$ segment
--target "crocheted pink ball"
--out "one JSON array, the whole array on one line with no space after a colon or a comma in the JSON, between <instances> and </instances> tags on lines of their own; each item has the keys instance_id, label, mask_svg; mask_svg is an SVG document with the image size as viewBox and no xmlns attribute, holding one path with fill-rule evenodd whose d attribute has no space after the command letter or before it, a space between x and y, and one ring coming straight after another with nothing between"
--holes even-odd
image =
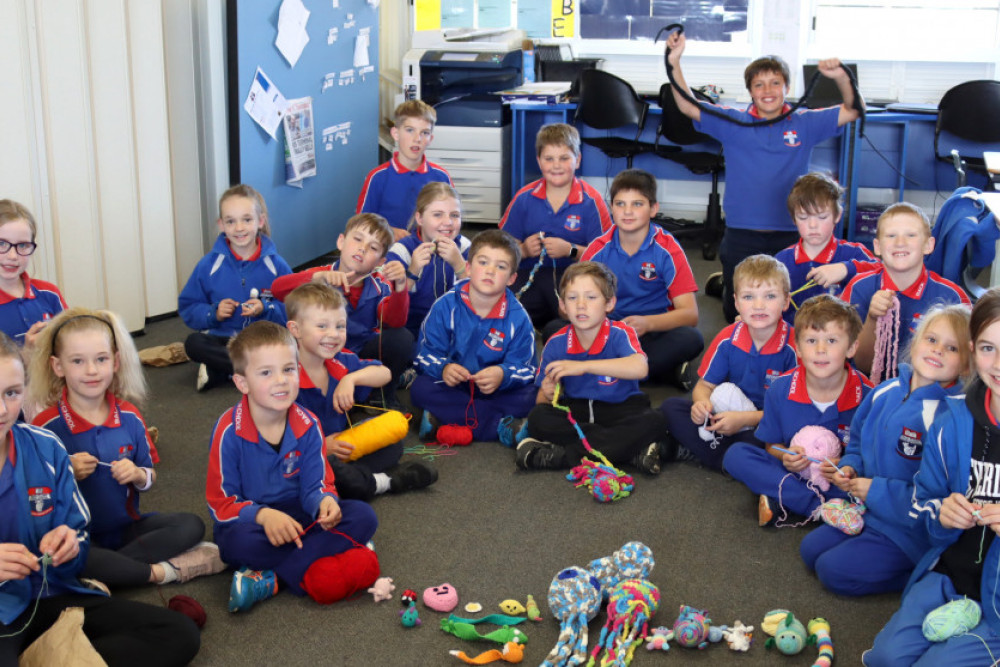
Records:
<instances>
[{"instance_id":1,"label":"crocheted pink ball","mask_svg":"<svg viewBox=\"0 0 1000 667\"><path fill-rule=\"evenodd\" d=\"M801 446L808 456L824 461L826 458L835 459L839 457L841 452L841 446L837 435L824 427L809 425L799 430L791 440L791 446ZM806 480L811 482L823 491L829 491L830 483L820 472L820 464L811 462L807 468L799 473Z\"/></svg>"}]
</instances>

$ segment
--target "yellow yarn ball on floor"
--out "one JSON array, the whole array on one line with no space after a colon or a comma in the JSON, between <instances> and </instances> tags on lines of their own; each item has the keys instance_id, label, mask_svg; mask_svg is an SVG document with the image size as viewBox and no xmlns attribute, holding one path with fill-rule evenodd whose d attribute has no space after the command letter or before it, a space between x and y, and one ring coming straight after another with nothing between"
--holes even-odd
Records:
<instances>
[{"instance_id":1,"label":"yellow yarn ball on floor","mask_svg":"<svg viewBox=\"0 0 1000 667\"><path fill-rule=\"evenodd\" d=\"M357 425L338 434L336 438L351 444L355 447L347 460L354 461L380 449L400 441L408 434L409 424L405 415L399 411L391 410Z\"/></svg>"}]
</instances>

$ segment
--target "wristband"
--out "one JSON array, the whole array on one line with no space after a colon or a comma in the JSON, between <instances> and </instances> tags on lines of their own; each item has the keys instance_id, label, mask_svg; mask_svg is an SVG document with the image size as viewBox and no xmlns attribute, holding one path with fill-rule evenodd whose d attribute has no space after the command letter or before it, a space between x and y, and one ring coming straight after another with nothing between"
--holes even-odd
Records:
<instances>
[{"instance_id":1,"label":"wristband","mask_svg":"<svg viewBox=\"0 0 1000 667\"><path fill-rule=\"evenodd\" d=\"M419 281L420 277L409 270L407 269L405 272L406 277L409 279L413 280L415 283Z\"/></svg>"}]
</instances>

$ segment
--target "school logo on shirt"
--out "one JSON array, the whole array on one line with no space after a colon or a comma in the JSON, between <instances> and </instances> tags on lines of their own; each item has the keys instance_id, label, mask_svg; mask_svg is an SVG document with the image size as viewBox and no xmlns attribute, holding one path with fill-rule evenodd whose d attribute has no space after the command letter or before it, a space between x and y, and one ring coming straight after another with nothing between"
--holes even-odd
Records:
<instances>
[{"instance_id":1,"label":"school logo on shirt","mask_svg":"<svg viewBox=\"0 0 1000 667\"><path fill-rule=\"evenodd\" d=\"M564 228L569 231L576 231L580 229L581 225L581 220L579 216L575 215L571 215L566 218L564 224Z\"/></svg>"},{"instance_id":2,"label":"school logo on shirt","mask_svg":"<svg viewBox=\"0 0 1000 667\"><path fill-rule=\"evenodd\" d=\"M54 510L53 501L51 488L43 486L37 487L28 487L28 497L30 512L32 516L39 517L46 515Z\"/></svg>"},{"instance_id":3,"label":"school logo on shirt","mask_svg":"<svg viewBox=\"0 0 1000 667\"><path fill-rule=\"evenodd\" d=\"M910 428L904 427L897 442L897 453L904 458L912 460L917 460L921 459L923 446L922 439L924 434Z\"/></svg>"},{"instance_id":4,"label":"school logo on shirt","mask_svg":"<svg viewBox=\"0 0 1000 667\"><path fill-rule=\"evenodd\" d=\"M657 275L656 266L651 262L643 262L640 268L640 279L647 281L651 281L656 279Z\"/></svg>"},{"instance_id":5,"label":"school logo on shirt","mask_svg":"<svg viewBox=\"0 0 1000 667\"><path fill-rule=\"evenodd\" d=\"M289 478L297 474L300 469L299 464L301 456L301 452L297 450L293 450L285 455L282 462L283 474L284 478Z\"/></svg>"},{"instance_id":6,"label":"school logo on shirt","mask_svg":"<svg viewBox=\"0 0 1000 667\"><path fill-rule=\"evenodd\" d=\"M136 448L131 444L130 444L119 447L118 456L119 459L131 458Z\"/></svg>"},{"instance_id":7,"label":"school logo on shirt","mask_svg":"<svg viewBox=\"0 0 1000 667\"><path fill-rule=\"evenodd\" d=\"M598 384L604 386L610 386L616 384L618 380L618 378L613 377L605 375L606 376L598 376Z\"/></svg>"},{"instance_id":8,"label":"school logo on shirt","mask_svg":"<svg viewBox=\"0 0 1000 667\"><path fill-rule=\"evenodd\" d=\"M483 342L488 348L494 351L502 351L503 343L505 339L505 334L495 328L491 328Z\"/></svg>"},{"instance_id":9,"label":"school logo on shirt","mask_svg":"<svg viewBox=\"0 0 1000 667\"><path fill-rule=\"evenodd\" d=\"M777 370L771 369L767 369L765 372L764 383L765 389L769 388L774 379L780 376L782 372Z\"/></svg>"},{"instance_id":10,"label":"school logo on shirt","mask_svg":"<svg viewBox=\"0 0 1000 667\"><path fill-rule=\"evenodd\" d=\"M801 143L795 130L788 130L783 133L783 140L786 146L791 147L797 147Z\"/></svg>"}]
</instances>

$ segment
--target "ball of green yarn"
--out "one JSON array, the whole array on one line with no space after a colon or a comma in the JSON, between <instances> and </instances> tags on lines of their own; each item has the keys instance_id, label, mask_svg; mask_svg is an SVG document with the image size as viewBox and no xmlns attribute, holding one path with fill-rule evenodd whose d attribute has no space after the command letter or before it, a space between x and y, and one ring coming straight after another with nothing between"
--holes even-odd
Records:
<instances>
[{"instance_id":1,"label":"ball of green yarn","mask_svg":"<svg viewBox=\"0 0 1000 667\"><path fill-rule=\"evenodd\" d=\"M961 635L971 630L981 622L981 610L979 604L973 600L966 598L962 598L947 603L929 612L925 618L922 627L922 632L927 640L933 642L941 642L953 637Z\"/></svg>"}]
</instances>

